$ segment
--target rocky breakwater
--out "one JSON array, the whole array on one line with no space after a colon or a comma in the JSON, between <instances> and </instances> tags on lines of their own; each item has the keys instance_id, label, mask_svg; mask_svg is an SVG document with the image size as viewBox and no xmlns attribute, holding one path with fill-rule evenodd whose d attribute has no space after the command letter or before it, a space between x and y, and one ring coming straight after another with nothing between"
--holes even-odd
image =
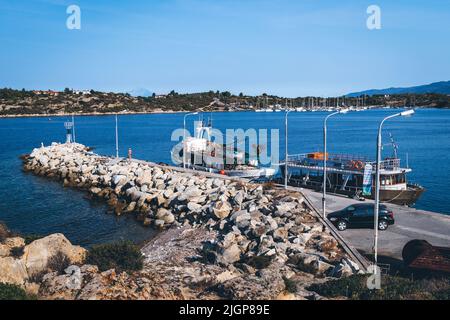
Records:
<instances>
[{"instance_id":1,"label":"rocky breakwater","mask_svg":"<svg viewBox=\"0 0 450 320\"><path fill-rule=\"evenodd\" d=\"M215 236L202 244L201 249L202 263L229 268L237 266L245 273L265 268L274 263L283 265L297 272L303 272L319 277L331 276L336 277L345 276L360 272L358 265L351 261L336 240L311 212L303 200L303 196L299 193L278 189L268 185L252 184L225 178L209 177L199 174L181 172L173 168L157 166L142 162L112 159L89 152L88 148L79 144L54 144L36 149L28 156L24 158L24 169L39 175L61 180L67 186L83 188L96 197L105 199L116 214L132 213L146 225L159 228L174 227L200 227L213 232ZM227 292L231 289L224 284L223 291Z\"/></svg>"}]
</instances>

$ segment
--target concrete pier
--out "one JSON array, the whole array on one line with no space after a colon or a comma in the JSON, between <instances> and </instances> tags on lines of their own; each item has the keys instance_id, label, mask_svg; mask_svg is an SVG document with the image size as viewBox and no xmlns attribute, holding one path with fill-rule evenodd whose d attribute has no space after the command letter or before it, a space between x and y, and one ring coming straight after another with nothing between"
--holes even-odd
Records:
<instances>
[{"instance_id":1,"label":"concrete pier","mask_svg":"<svg viewBox=\"0 0 450 320\"><path fill-rule=\"evenodd\" d=\"M414 239L426 240L431 244L435 246L450 246L450 216L423 210L390 204L385 204L394 212L395 224L391 226L385 231L379 232L379 254L396 259L402 259L402 249L407 242ZM364 229L348 229L340 233L350 244L362 252L371 254L373 245L373 229L368 228ZM327 195L327 213L339 210L353 204L362 202L338 195ZM306 196L318 211L322 213L321 208L322 193L308 189L295 188ZM366 200L365 203L373 203L373 200Z\"/></svg>"}]
</instances>

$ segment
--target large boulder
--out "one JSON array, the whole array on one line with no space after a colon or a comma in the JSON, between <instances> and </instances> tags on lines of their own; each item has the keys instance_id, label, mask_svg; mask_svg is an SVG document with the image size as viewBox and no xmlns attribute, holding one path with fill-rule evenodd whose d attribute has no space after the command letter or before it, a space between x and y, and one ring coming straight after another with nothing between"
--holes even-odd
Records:
<instances>
[{"instance_id":1,"label":"large boulder","mask_svg":"<svg viewBox=\"0 0 450 320\"><path fill-rule=\"evenodd\" d=\"M23 285L28 278L27 270L23 261L16 259L12 257L4 257L0 259L0 283L7 283L19 285Z\"/></svg>"},{"instance_id":2,"label":"large boulder","mask_svg":"<svg viewBox=\"0 0 450 320\"><path fill-rule=\"evenodd\" d=\"M54 234L35 241L25 247L23 255L20 259L27 271L29 276L46 270L49 260L59 252L63 254L69 259L72 264L78 264L83 262L87 251L83 248L78 246L73 246L65 236L61 234Z\"/></svg>"}]
</instances>

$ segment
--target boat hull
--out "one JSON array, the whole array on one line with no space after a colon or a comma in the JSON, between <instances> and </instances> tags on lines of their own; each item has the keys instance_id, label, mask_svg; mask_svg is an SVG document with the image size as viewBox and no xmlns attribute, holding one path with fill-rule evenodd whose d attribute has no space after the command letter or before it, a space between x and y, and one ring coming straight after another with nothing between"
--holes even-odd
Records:
<instances>
[{"instance_id":1,"label":"boat hull","mask_svg":"<svg viewBox=\"0 0 450 320\"><path fill-rule=\"evenodd\" d=\"M424 188L416 186L408 186L406 190L380 190L380 202L391 203L401 205L411 206L415 204L425 190ZM373 196L368 198L373 199Z\"/></svg>"},{"instance_id":2,"label":"boat hull","mask_svg":"<svg viewBox=\"0 0 450 320\"><path fill-rule=\"evenodd\" d=\"M253 169L235 170L221 170L213 168L210 168L202 166L193 166L187 163L187 168L199 171L209 172L212 173L221 174L232 177L239 178L253 179L262 178L269 178L275 175L277 169L269 168L257 168Z\"/></svg>"},{"instance_id":3,"label":"boat hull","mask_svg":"<svg viewBox=\"0 0 450 320\"><path fill-rule=\"evenodd\" d=\"M380 201L386 203L391 203L393 204L410 206L414 205L421 196L425 190L422 186L407 184L406 189L402 190L392 190L380 189ZM320 177L317 181L311 180L305 182L304 177L305 176L291 175L288 182L289 185L299 187L311 189L318 191L322 191L322 178ZM374 199L375 190L372 187L371 195L366 196L362 196L362 187L354 187L350 189L343 190L339 187L329 186L327 188L327 192L333 194L337 194L358 198ZM280 166L280 171L282 174L282 179L284 182L284 166Z\"/></svg>"}]
</instances>

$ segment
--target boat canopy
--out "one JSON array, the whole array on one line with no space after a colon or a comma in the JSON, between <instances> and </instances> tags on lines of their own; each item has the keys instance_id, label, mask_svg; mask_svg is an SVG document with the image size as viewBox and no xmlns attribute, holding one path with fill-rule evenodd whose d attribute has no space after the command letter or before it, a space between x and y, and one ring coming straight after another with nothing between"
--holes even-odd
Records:
<instances>
[{"instance_id":1,"label":"boat canopy","mask_svg":"<svg viewBox=\"0 0 450 320\"><path fill-rule=\"evenodd\" d=\"M367 157L347 154L333 154L327 153L326 155L320 151L312 153L292 155L288 156L288 160L287 163L289 167L293 167L317 171L323 170L323 163L325 156L327 161L327 171L346 174L363 174L367 165L371 165L374 171L376 167L376 162ZM401 160L397 158L387 158L380 163L380 174L395 174L412 172L410 168L401 168ZM282 163L283 166L286 163Z\"/></svg>"}]
</instances>

